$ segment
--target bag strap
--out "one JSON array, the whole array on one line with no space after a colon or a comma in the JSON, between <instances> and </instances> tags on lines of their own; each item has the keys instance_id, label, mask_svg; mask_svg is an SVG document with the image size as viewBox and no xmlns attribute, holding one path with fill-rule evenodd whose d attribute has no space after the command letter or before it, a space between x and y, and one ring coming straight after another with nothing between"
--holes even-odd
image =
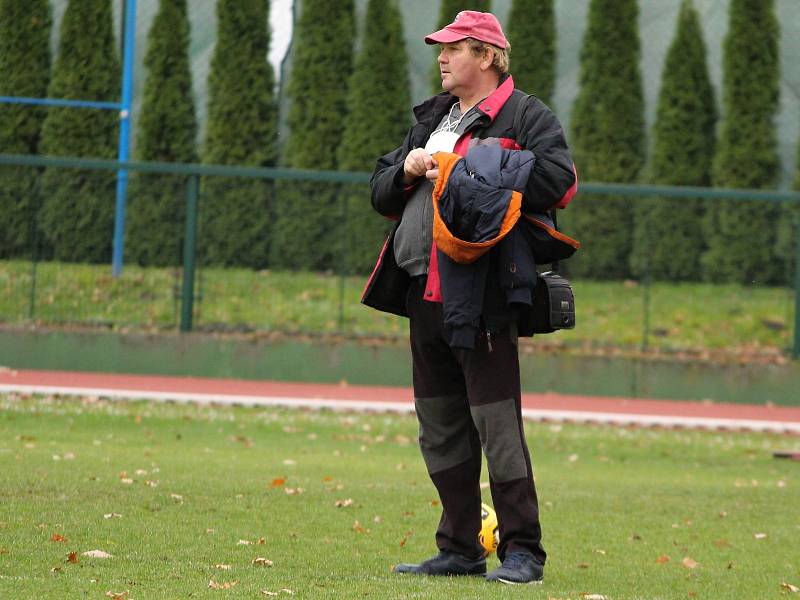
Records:
<instances>
[{"instance_id":1,"label":"bag strap","mask_svg":"<svg viewBox=\"0 0 800 600\"><path fill-rule=\"evenodd\" d=\"M514 135L518 136L520 131L520 127L522 119L522 115L532 94L526 94L518 101L513 122L513 127ZM553 222L553 228L558 231L556 208L546 212L551 218ZM550 271L554 273L559 273L559 262L557 261L552 262Z\"/></svg>"},{"instance_id":2,"label":"bag strap","mask_svg":"<svg viewBox=\"0 0 800 600\"><path fill-rule=\"evenodd\" d=\"M554 230L558 231L556 209L551 209L553 210L548 211L551 217L553 222L553 226ZM556 260L551 263L551 271L556 274L559 273L559 261Z\"/></svg>"}]
</instances>

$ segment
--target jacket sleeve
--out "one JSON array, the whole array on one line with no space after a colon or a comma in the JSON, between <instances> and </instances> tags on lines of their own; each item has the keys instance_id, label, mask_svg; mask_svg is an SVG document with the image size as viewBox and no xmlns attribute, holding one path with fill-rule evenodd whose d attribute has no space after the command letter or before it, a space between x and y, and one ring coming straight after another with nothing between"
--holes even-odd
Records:
<instances>
[{"instance_id":1,"label":"jacket sleeve","mask_svg":"<svg viewBox=\"0 0 800 600\"><path fill-rule=\"evenodd\" d=\"M524 192L522 208L524 212L543 212L555 207L563 208L571 199L577 190L577 176L561 124L549 108L537 98L532 96L527 98L527 103L523 110L516 142L525 149L532 151L536 160Z\"/></svg>"},{"instance_id":2,"label":"jacket sleeve","mask_svg":"<svg viewBox=\"0 0 800 600\"><path fill-rule=\"evenodd\" d=\"M371 194L371 202L374 209L380 214L387 217L396 217L401 216L405 205L407 188L403 182L403 166L405 159L411 148L411 132L410 130L401 146L379 158L370 180Z\"/></svg>"}]
</instances>

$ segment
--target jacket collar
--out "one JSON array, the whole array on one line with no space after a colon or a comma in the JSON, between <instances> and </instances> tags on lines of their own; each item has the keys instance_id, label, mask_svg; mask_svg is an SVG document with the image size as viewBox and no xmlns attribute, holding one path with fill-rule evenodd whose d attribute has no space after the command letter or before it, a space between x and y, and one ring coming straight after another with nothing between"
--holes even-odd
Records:
<instances>
[{"instance_id":1,"label":"jacket collar","mask_svg":"<svg viewBox=\"0 0 800 600\"><path fill-rule=\"evenodd\" d=\"M448 92L442 92L414 107L413 112L419 124L427 124L433 120L437 125L446 111L457 101L457 97ZM514 83L511 74L506 74L501 77L498 87L486 98L477 105L477 109L484 115L489 116L489 123L492 123L514 90Z\"/></svg>"},{"instance_id":2,"label":"jacket collar","mask_svg":"<svg viewBox=\"0 0 800 600\"><path fill-rule=\"evenodd\" d=\"M514 90L514 83L511 74L507 74L502 77L498 86L488 97L478 104L479 110L490 117L492 123L508 99L512 94Z\"/></svg>"}]
</instances>

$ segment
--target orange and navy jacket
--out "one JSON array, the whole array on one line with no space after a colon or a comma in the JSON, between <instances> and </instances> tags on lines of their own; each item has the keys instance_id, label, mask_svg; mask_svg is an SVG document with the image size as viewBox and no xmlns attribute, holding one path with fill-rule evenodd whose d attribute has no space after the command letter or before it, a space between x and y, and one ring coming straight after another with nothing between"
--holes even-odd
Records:
<instances>
[{"instance_id":1,"label":"orange and navy jacket","mask_svg":"<svg viewBox=\"0 0 800 600\"><path fill-rule=\"evenodd\" d=\"M491 275L504 293L504 304L519 310L532 304L532 293L537 281L535 260L520 228L516 227L521 215L522 189L526 184L535 161L533 154L525 150L516 151L506 150L497 145L484 144L476 148L465 157L449 153L435 154L439 172L432 194L433 214L433 237L437 250L437 261L443 305L442 309L445 338L451 347L473 348L481 325L487 325L484 315L485 291Z\"/></svg>"},{"instance_id":2,"label":"orange and navy jacket","mask_svg":"<svg viewBox=\"0 0 800 600\"><path fill-rule=\"evenodd\" d=\"M549 108L537 98L515 89L512 76L505 76L495 91L475 107L480 115L459 139L454 149L455 154L465 156L478 145L493 144L509 150L528 150L535 156L535 162L522 192L521 201L522 221L531 226L532 236L541 243L534 244L533 252L536 262L544 264L567 256L577 248L577 243L556 232L544 214L550 209L566 207L577 191L577 176L561 125ZM416 122L407 133L401 146L378 159L371 180L371 202L376 211L389 218L400 220L407 196L414 189L403 185L403 162L413 148L423 147L432 132L458 98L444 91L414 108ZM407 316L405 301L409 280L408 274L395 263L393 249L393 230L384 244L377 263L365 287L362 303L382 311ZM431 251L424 299L431 301L442 302L441 285L435 241ZM567 255L558 255L566 250Z\"/></svg>"}]
</instances>

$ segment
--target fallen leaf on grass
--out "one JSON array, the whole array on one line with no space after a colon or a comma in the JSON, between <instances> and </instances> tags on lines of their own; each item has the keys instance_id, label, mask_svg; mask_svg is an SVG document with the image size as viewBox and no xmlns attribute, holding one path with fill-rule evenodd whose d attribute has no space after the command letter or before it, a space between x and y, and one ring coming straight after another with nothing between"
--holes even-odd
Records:
<instances>
[{"instance_id":1,"label":"fallen leaf on grass","mask_svg":"<svg viewBox=\"0 0 800 600\"><path fill-rule=\"evenodd\" d=\"M120 592L106 591L105 596L110 598L113 600L127 600L130 594L129 590L122 591L124 592Z\"/></svg>"},{"instance_id":2,"label":"fallen leaf on grass","mask_svg":"<svg viewBox=\"0 0 800 600\"><path fill-rule=\"evenodd\" d=\"M281 487L285 485L286 481L287 480L283 477L277 477L272 480L270 485L272 486L270 487Z\"/></svg>"},{"instance_id":3,"label":"fallen leaf on grass","mask_svg":"<svg viewBox=\"0 0 800 600\"><path fill-rule=\"evenodd\" d=\"M608 600L607 596L601 594L585 593L581 593L580 596L583 600Z\"/></svg>"},{"instance_id":4,"label":"fallen leaf on grass","mask_svg":"<svg viewBox=\"0 0 800 600\"><path fill-rule=\"evenodd\" d=\"M263 545L266 543L266 539L264 537L260 537L256 542L250 540L240 539L237 543L237 545Z\"/></svg>"},{"instance_id":5,"label":"fallen leaf on grass","mask_svg":"<svg viewBox=\"0 0 800 600\"><path fill-rule=\"evenodd\" d=\"M665 564L669 562L671 560L669 556L665 555L660 555L656 560L657 565L658 564Z\"/></svg>"},{"instance_id":6,"label":"fallen leaf on grass","mask_svg":"<svg viewBox=\"0 0 800 600\"><path fill-rule=\"evenodd\" d=\"M682 561L682 565L687 568L690 569L694 569L699 566L699 563L695 561L695 560L687 556Z\"/></svg>"},{"instance_id":7,"label":"fallen leaf on grass","mask_svg":"<svg viewBox=\"0 0 800 600\"><path fill-rule=\"evenodd\" d=\"M791 584L786 582L782 582L781 584L781 588L786 591L793 593L797 593L800 592L800 587Z\"/></svg>"},{"instance_id":8,"label":"fallen leaf on grass","mask_svg":"<svg viewBox=\"0 0 800 600\"><path fill-rule=\"evenodd\" d=\"M113 513L107 513L103 515L104 519L119 518L123 517L122 516L121 514L112 512Z\"/></svg>"},{"instance_id":9,"label":"fallen leaf on grass","mask_svg":"<svg viewBox=\"0 0 800 600\"><path fill-rule=\"evenodd\" d=\"M349 498L348 499L340 500L335 501L335 506L339 508L352 506L351 505L354 503L353 499Z\"/></svg>"},{"instance_id":10,"label":"fallen leaf on grass","mask_svg":"<svg viewBox=\"0 0 800 600\"><path fill-rule=\"evenodd\" d=\"M305 489L301 487L293 488L292 488L286 487L288 488L284 488L284 492L288 495L299 495L304 493Z\"/></svg>"},{"instance_id":11,"label":"fallen leaf on grass","mask_svg":"<svg viewBox=\"0 0 800 600\"><path fill-rule=\"evenodd\" d=\"M215 563L214 568L221 570L228 570L232 569L232 566L228 564L216 564Z\"/></svg>"},{"instance_id":12,"label":"fallen leaf on grass","mask_svg":"<svg viewBox=\"0 0 800 600\"><path fill-rule=\"evenodd\" d=\"M208 582L208 588L216 590L223 589L230 589L238 584L238 580L231 581L229 582L219 583L212 579Z\"/></svg>"},{"instance_id":13,"label":"fallen leaf on grass","mask_svg":"<svg viewBox=\"0 0 800 600\"><path fill-rule=\"evenodd\" d=\"M238 435L234 436L230 436L228 439L231 441L242 443L244 447L248 448L252 448L253 444L252 440L247 437L243 435Z\"/></svg>"},{"instance_id":14,"label":"fallen leaf on grass","mask_svg":"<svg viewBox=\"0 0 800 600\"><path fill-rule=\"evenodd\" d=\"M414 535L414 531L407 531L404 536L401 540L399 545L401 546L399 547L404 547L408 540L408 539Z\"/></svg>"},{"instance_id":15,"label":"fallen leaf on grass","mask_svg":"<svg viewBox=\"0 0 800 600\"><path fill-rule=\"evenodd\" d=\"M279 592L274 592L267 590L261 590L261 593L266 596L271 596L269 597L277 596L282 593L284 593L290 595L294 595L294 591L285 588L278 591Z\"/></svg>"},{"instance_id":16,"label":"fallen leaf on grass","mask_svg":"<svg viewBox=\"0 0 800 600\"><path fill-rule=\"evenodd\" d=\"M183 496L178 494L172 493L171 492L170 497L173 500L177 503L182 504L183 502Z\"/></svg>"},{"instance_id":17,"label":"fallen leaf on grass","mask_svg":"<svg viewBox=\"0 0 800 600\"><path fill-rule=\"evenodd\" d=\"M252 560L251 563L253 565L269 567L273 567L273 561L262 557L257 557Z\"/></svg>"},{"instance_id":18,"label":"fallen leaf on grass","mask_svg":"<svg viewBox=\"0 0 800 600\"><path fill-rule=\"evenodd\" d=\"M718 549L722 549L728 547L731 545L729 541L724 539L719 539L714 542L714 544Z\"/></svg>"},{"instance_id":19,"label":"fallen leaf on grass","mask_svg":"<svg viewBox=\"0 0 800 600\"><path fill-rule=\"evenodd\" d=\"M51 541L54 542L66 542L69 540L63 536L57 533L53 533L51 537Z\"/></svg>"},{"instance_id":20,"label":"fallen leaf on grass","mask_svg":"<svg viewBox=\"0 0 800 600\"><path fill-rule=\"evenodd\" d=\"M591 566L589 564L585 563L581 563L576 566L581 569L587 569Z\"/></svg>"},{"instance_id":21,"label":"fallen leaf on grass","mask_svg":"<svg viewBox=\"0 0 800 600\"><path fill-rule=\"evenodd\" d=\"M755 533L754 536L755 539L763 539L767 538L767 534L765 533Z\"/></svg>"},{"instance_id":22,"label":"fallen leaf on grass","mask_svg":"<svg viewBox=\"0 0 800 600\"><path fill-rule=\"evenodd\" d=\"M82 553L82 556L88 556L86 557L105 559L111 558L114 556L102 550L91 550Z\"/></svg>"},{"instance_id":23,"label":"fallen leaf on grass","mask_svg":"<svg viewBox=\"0 0 800 600\"><path fill-rule=\"evenodd\" d=\"M355 521L352 528L356 533L363 533L368 532L360 523L357 519Z\"/></svg>"},{"instance_id":24,"label":"fallen leaf on grass","mask_svg":"<svg viewBox=\"0 0 800 600\"><path fill-rule=\"evenodd\" d=\"M127 485L129 485L133 484L133 479L127 478L121 478L120 481L120 483Z\"/></svg>"},{"instance_id":25,"label":"fallen leaf on grass","mask_svg":"<svg viewBox=\"0 0 800 600\"><path fill-rule=\"evenodd\" d=\"M80 561L79 560L77 556L77 552L72 551L74 552L70 552L67 556L67 562L72 564L76 564Z\"/></svg>"}]
</instances>

